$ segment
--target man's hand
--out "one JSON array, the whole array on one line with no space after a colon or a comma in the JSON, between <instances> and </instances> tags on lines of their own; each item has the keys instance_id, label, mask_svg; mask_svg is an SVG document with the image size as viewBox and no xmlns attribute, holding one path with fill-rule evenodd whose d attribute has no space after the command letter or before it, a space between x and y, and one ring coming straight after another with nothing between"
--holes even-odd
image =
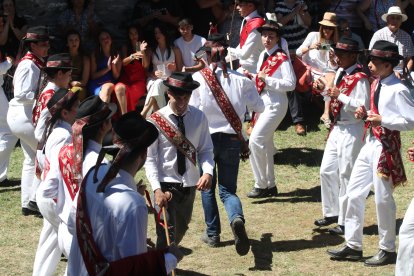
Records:
<instances>
[{"instance_id":1,"label":"man's hand","mask_svg":"<svg viewBox=\"0 0 414 276\"><path fill-rule=\"evenodd\" d=\"M257 75L259 79L263 81L264 82L265 82L266 76L266 75L263 71L259 71Z\"/></svg>"},{"instance_id":2,"label":"man's hand","mask_svg":"<svg viewBox=\"0 0 414 276\"><path fill-rule=\"evenodd\" d=\"M363 118L367 117L367 112L365 106L361 106L357 108L354 114L355 114L355 118L358 119L365 119Z\"/></svg>"},{"instance_id":3,"label":"man's hand","mask_svg":"<svg viewBox=\"0 0 414 276\"><path fill-rule=\"evenodd\" d=\"M210 174L204 173L200 178L197 183L196 186L197 190L205 191L211 188L212 182L212 176Z\"/></svg>"},{"instance_id":4,"label":"man's hand","mask_svg":"<svg viewBox=\"0 0 414 276\"><path fill-rule=\"evenodd\" d=\"M314 90L320 91L324 90L325 86L325 84L320 78L318 79L315 81L314 81L312 85Z\"/></svg>"},{"instance_id":5,"label":"man's hand","mask_svg":"<svg viewBox=\"0 0 414 276\"><path fill-rule=\"evenodd\" d=\"M156 189L154 192L154 196L155 202L160 208L165 207L167 207L168 203L168 199L169 199L167 195L160 190L162 189Z\"/></svg>"},{"instance_id":6,"label":"man's hand","mask_svg":"<svg viewBox=\"0 0 414 276\"><path fill-rule=\"evenodd\" d=\"M382 116L378 114L369 114L367 119L366 120L370 122L371 122L372 126L376 127L381 125L382 120Z\"/></svg>"}]
</instances>

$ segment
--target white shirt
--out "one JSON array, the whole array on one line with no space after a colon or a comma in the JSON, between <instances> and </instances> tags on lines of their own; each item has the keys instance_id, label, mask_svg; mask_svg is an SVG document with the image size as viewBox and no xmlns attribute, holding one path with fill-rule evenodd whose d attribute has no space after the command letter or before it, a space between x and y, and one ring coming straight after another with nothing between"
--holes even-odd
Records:
<instances>
[{"instance_id":1,"label":"white shirt","mask_svg":"<svg viewBox=\"0 0 414 276\"><path fill-rule=\"evenodd\" d=\"M307 36L305 40L302 44L296 51L296 55L302 58L302 60L313 68L316 69L322 73L336 69L336 65L332 65L329 60L329 51L334 49L327 50L329 49L324 50L320 49L311 49L305 54L302 53L302 49L305 47L309 47L320 40L320 32L310 32Z\"/></svg>"},{"instance_id":2,"label":"white shirt","mask_svg":"<svg viewBox=\"0 0 414 276\"><path fill-rule=\"evenodd\" d=\"M265 105L273 105L279 102L280 97L287 97L285 92L294 91L296 84L296 77L293 68L289 59L286 59L272 75L265 78L265 86L262 91L261 96L263 100ZM264 50L259 56L259 62L257 65L257 72L259 72L265 52L266 52L270 55L279 48L277 45L268 51Z\"/></svg>"},{"instance_id":3,"label":"white shirt","mask_svg":"<svg viewBox=\"0 0 414 276\"><path fill-rule=\"evenodd\" d=\"M407 87L393 74L381 80L382 87L381 87L378 106L379 113L382 117L381 125L391 130L396 130L401 131L414 129L414 101Z\"/></svg>"},{"instance_id":4,"label":"white shirt","mask_svg":"<svg viewBox=\"0 0 414 276\"><path fill-rule=\"evenodd\" d=\"M168 182L183 183L183 187L188 187L195 186L200 176L198 168L194 166L192 162L186 158L186 171L182 176L177 173L177 148L160 132L156 141L148 148L147 155L147 159L145 165L146 175L154 191L160 188L160 182ZM213 146L208 126L208 122L205 116L201 111L194 107L189 105L183 119L185 127L186 138L193 144L197 152L197 161L201 166L203 173L207 173L213 175L214 162L213 157ZM169 104L158 111L169 121L177 127L177 122L173 115L174 113Z\"/></svg>"},{"instance_id":5,"label":"white shirt","mask_svg":"<svg viewBox=\"0 0 414 276\"><path fill-rule=\"evenodd\" d=\"M15 104L20 104L29 105L34 103L35 97L36 92L37 92L40 73L40 70L33 61L27 59L21 61L18 65L15 72L13 80L14 92L14 98L10 101Z\"/></svg>"},{"instance_id":6,"label":"white shirt","mask_svg":"<svg viewBox=\"0 0 414 276\"><path fill-rule=\"evenodd\" d=\"M264 104L260 97L253 81L236 71L228 70L228 78L224 78L222 69L218 67L216 73L218 80L229 99L241 121L243 123L246 106L251 110L259 113L264 111ZM218 132L234 134L235 132L228 121L217 103L213 94L204 78L199 71L193 74L193 79L199 82L200 86L195 90L192 93L190 104L200 109L206 116L208 120L210 133L211 134ZM211 64L210 67L212 69Z\"/></svg>"},{"instance_id":7,"label":"white shirt","mask_svg":"<svg viewBox=\"0 0 414 276\"><path fill-rule=\"evenodd\" d=\"M194 61L194 54L205 44L206 40L205 38L194 34L193 38L189 41L188 42L183 39L183 37L180 37L174 41L175 45L180 49L182 56L184 66L191 67L189 66L194 66L195 62Z\"/></svg>"},{"instance_id":8,"label":"white shirt","mask_svg":"<svg viewBox=\"0 0 414 276\"><path fill-rule=\"evenodd\" d=\"M343 103L339 116L339 121L349 123L357 123L362 121L355 118L355 112L357 108L361 106L365 106L365 107L369 106L370 95L370 85L368 79L364 78L358 81L356 85L351 92L349 97L342 93L338 96L338 100ZM357 64L355 64L345 70L346 74L344 77L347 76L353 72L357 66ZM340 73L345 69L339 68L336 74L334 82L335 84Z\"/></svg>"},{"instance_id":9,"label":"white shirt","mask_svg":"<svg viewBox=\"0 0 414 276\"><path fill-rule=\"evenodd\" d=\"M38 192L45 198L50 198L54 199L58 197L60 183L62 179L59 168L59 153L62 147L67 144L71 142L72 138L71 134L72 130L70 124L62 120L58 120L55 126L46 143L45 148L45 157L49 160L50 166L49 172L45 175L44 179L41 183L38 188Z\"/></svg>"},{"instance_id":10,"label":"white shirt","mask_svg":"<svg viewBox=\"0 0 414 276\"><path fill-rule=\"evenodd\" d=\"M142 196L137 193L135 181L133 176L125 171L120 170L116 177L107 186L104 193L96 193L97 184L93 180L93 171L88 175L86 185L87 211L91 224L93 233L93 237L104 258L110 262L147 252L147 236L148 212L145 200ZM68 261L68 275L88 275L82 256L77 239L77 235L74 235L71 250ZM170 253L164 254L167 273L177 266L177 259ZM110 166L101 166L98 173L99 184Z\"/></svg>"}]
</instances>

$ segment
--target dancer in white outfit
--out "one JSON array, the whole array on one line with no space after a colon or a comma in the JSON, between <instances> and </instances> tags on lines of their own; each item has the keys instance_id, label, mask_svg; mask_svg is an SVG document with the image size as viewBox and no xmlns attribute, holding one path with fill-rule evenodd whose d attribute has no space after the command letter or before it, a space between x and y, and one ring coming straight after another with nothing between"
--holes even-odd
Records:
<instances>
[{"instance_id":1,"label":"dancer in white outfit","mask_svg":"<svg viewBox=\"0 0 414 276\"><path fill-rule=\"evenodd\" d=\"M358 42L349 38L344 37L338 42L334 48L338 61L339 69L336 74L334 82L336 86L328 91L331 96L330 103L334 119L331 126L322 161L320 171L321 191L323 218L315 221L315 225L320 226L327 226L338 221L338 226L328 230L334 234L343 234L345 213L347 205L347 200L346 189L352 170L354 163L363 144L364 122L360 119L356 119L354 113L359 106L369 106L369 83L367 75L361 71L361 67L356 63L359 51Z\"/></svg>"},{"instance_id":2,"label":"dancer in white outfit","mask_svg":"<svg viewBox=\"0 0 414 276\"><path fill-rule=\"evenodd\" d=\"M345 219L345 236L346 244L338 250L328 250L328 254L335 259L347 259L358 260L362 258L362 248L365 202L372 184L374 185L379 238L379 252L370 259L365 260L365 266L377 266L395 263L396 259L395 247L396 231L396 208L393 193L394 188L406 181L406 177L400 151L400 131L414 129L414 102L407 87L395 76L393 69L402 57L398 53L398 45L380 39L374 45L370 53L370 62L368 66L373 75L379 77L371 84L371 98L370 109L367 113L365 107L359 107L356 112L357 119L367 117L367 126L369 123L369 134L364 145L357 158L347 187L348 203Z\"/></svg>"},{"instance_id":3,"label":"dancer in white outfit","mask_svg":"<svg viewBox=\"0 0 414 276\"><path fill-rule=\"evenodd\" d=\"M26 54L20 61L15 73L13 82L14 88L14 98L10 101L7 116L7 122L13 134L19 138L20 140L24 156L21 181L21 189L22 193L21 197L22 211L22 215L39 214L35 203L36 189L40 181L35 176L35 158L37 143L34 134L34 127L32 121L32 112L33 108L39 88L39 82L42 68L46 65L44 59L47 56L49 48L49 38L46 28L34 27L29 29L26 35L23 39L23 43L28 46L29 50Z\"/></svg>"},{"instance_id":4,"label":"dancer in white outfit","mask_svg":"<svg viewBox=\"0 0 414 276\"><path fill-rule=\"evenodd\" d=\"M255 180L254 189L246 196L253 198L272 196L277 195L277 191L274 170L274 162L273 155L274 151L273 134L287 112L288 102L286 92L294 90L296 81L295 75L289 59L286 53L280 48L280 31L275 14L269 14L269 18L265 25L257 29L261 32L262 42L266 50L260 54L257 69L258 73L255 77L257 89L265 105L265 111L258 116L253 116L254 126L249 140L250 156L250 161Z\"/></svg>"},{"instance_id":5,"label":"dancer in white outfit","mask_svg":"<svg viewBox=\"0 0 414 276\"><path fill-rule=\"evenodd\" d=\"M6 57L4 61L0 63L0 185L7 183L7 174L10 156L18 139L17 137L13 135L7 123L7 113L9 108L9 104L2 86L4 82L4 78L3 77L11 67L13 63L12 59L10 57ZM0 54L3 55L3 53Z\"/></svg>"},{"instance_id":6,"label":"dancer in white outfit","mask_svg":"<svg viewBox=\"0 0 414 276\"><path fill-rule=\"evenodd\" d=\"M45 164L42 176L47 177L49 170L49 164L58 163L58 155L59 151L63 145L71 141L71 124L74 122L78 104L77 94L67 89L63 88L54 93L54 94L47 104L47 109L50 114L50 119L47 120L44 138L42 139L41 144L44 144L46 139L46 144L44 148L45 154ZM58 232L58 228L60 220L56 213L56 207L57 187L46 186L43 180L39 186L37 193L37 203L44 218L43 228L41 232L33 269L33 275L52 275L56 268L60 259L62 252L59 248L57 236Z\"/></svg>"}]
</instances>

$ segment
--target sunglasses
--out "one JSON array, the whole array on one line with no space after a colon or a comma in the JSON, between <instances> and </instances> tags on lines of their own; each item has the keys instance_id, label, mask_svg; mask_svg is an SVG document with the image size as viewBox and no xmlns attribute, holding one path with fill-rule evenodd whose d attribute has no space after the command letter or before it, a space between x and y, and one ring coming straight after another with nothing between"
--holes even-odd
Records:
<instances>
[{"instance_id":1,"label":"sunglasses","mask_svg":"<svg viewBox=\"0 0 414 276\"><path fill-rule=\"evenodd\" d=\"M350 31L350 28L348 27L344 28L341 28L339 29L341 32Z\"/></svg>"}]
</instances>

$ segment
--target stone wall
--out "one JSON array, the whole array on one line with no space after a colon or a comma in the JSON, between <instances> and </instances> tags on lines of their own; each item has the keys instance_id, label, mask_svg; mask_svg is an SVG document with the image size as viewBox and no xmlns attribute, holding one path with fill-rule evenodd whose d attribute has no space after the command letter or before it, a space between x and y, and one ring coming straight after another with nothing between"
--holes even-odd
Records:
<instances>
[{"instance_id":1,"label":"stone wall","mask_svg":"<svg viewBox=\"0 0 414 276\"><path fill-rule=\"evenodd\" d=\"M56 22L59 16L67 7L67 0L16 0L16 5L17 11L20 16L24 16L30 25L42 25L49 26L52 33ZM131 16L133 7L137 0L95 0L95 13L102 22L104 27L112 31L115 36L120 35L121 34L117 31L122 29L121 24L127 21Z\"/></svg>"}]
</instances>

